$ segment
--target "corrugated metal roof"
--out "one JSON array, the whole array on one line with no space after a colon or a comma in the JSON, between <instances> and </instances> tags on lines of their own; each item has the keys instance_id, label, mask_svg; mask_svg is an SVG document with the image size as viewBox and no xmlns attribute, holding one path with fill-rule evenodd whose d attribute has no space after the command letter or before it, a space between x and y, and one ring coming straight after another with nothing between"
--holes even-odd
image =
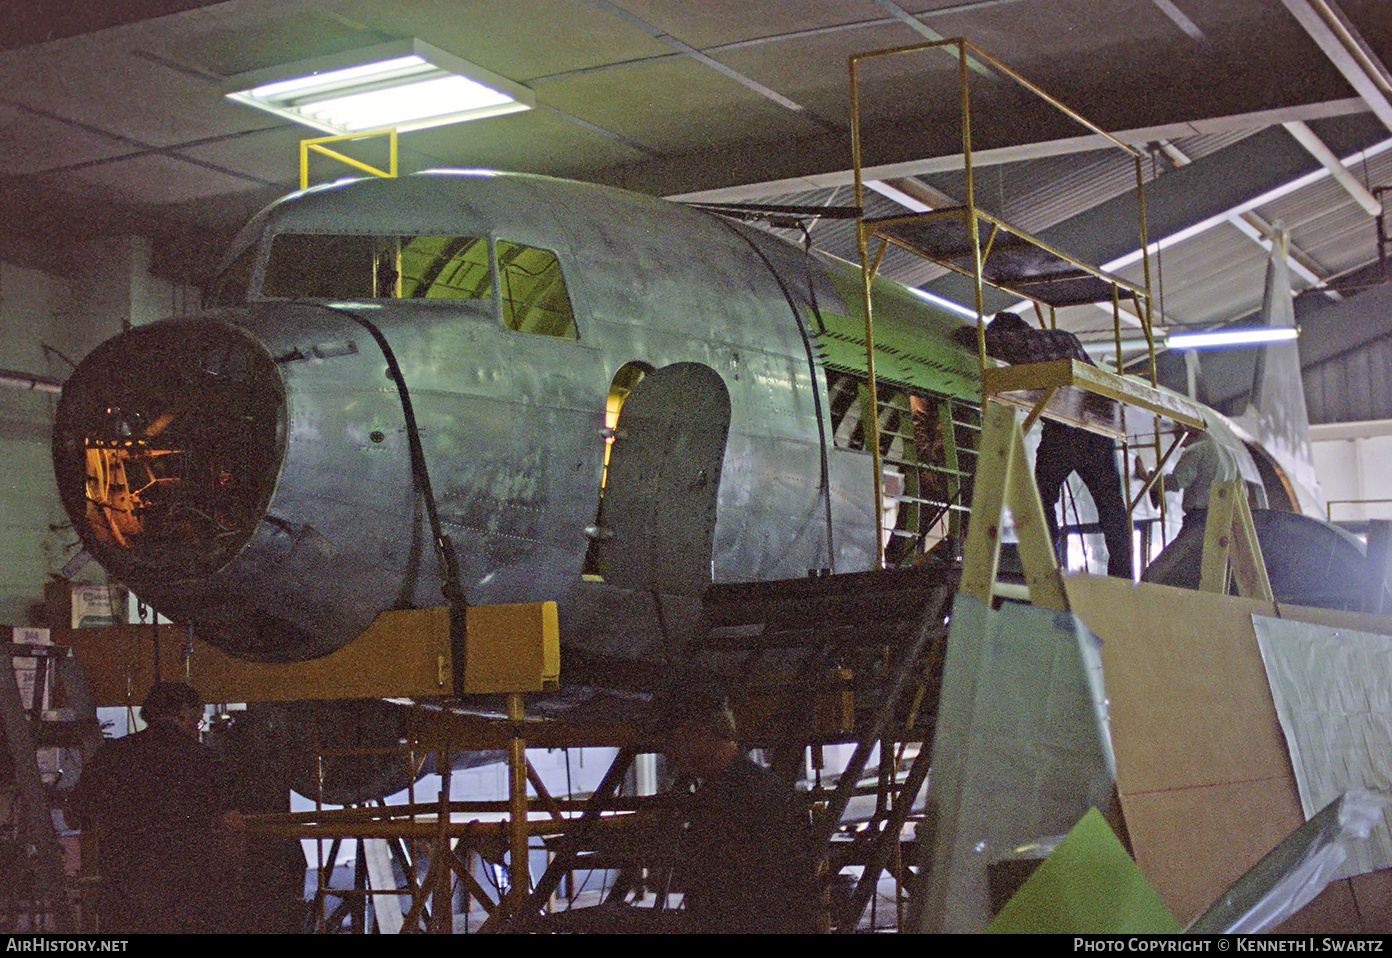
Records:
<instances>
[{"instance_id":1,"label":"corrugated metal roof","mask_svg":"<svg viewBox=\"0 0 1392 958\"><path fill-rule=\"evenodd\" d=\"M1384 339L1351 353L1343 355L1305 370L1306 400L1311 422L1318 423L1387 419L1392 417L1392 340Z\"/></svg>"},{"instance_id":2,"label":"corrugated metal roof","mask_svg":"<svg viewBox=\"0 0 1392 958\"><path fill-rule=\"evenodd\" d=\"M1204 328L1248 317L1261 308L1268 255L1264 247L1231 221L1220 220L1179 242L1170 242L1150 260L1157 322ZM1134 160L1116 151L1091 152L980 168L975 182L978 205L1035 234L1080 215L1107 201L1135 191ZM1294 248L1319 277L1336 277L1377 260L1375 222L1332 177L1324 176L1254 210L1266 223L1281 223L1289 229ZM1091 339L1111 338L1111 309L1084 305L1057 311L1058 324ZM1253 135L1257 129L1239 129L1175 140L1172 144L1190 161L1216 154ZM856 262L854 224L848 220L821 220L813 228L814 243L820 248ZM914 285L922 285L943 272L914 255L891 248L884 258L882 273ZM848 205L853 201L849 187L767 197L767 202L807 205ZM1369 186L1392 184L1392 150L1370 157L1353 172ZM864 202L867 217L891 215L903 209L892 200L867 189ZM952 197L963 195L961 174L922 176L920 181ZM1142 163L1145 181L1172 168L1170 160L1156 153ZM1117 271L1122 278L1143 286L1143 266L1138 262ZM1297 291L1311 284L1293 270L1292 283ZM1347 370L1322 372L1324 379L1353 376ZM1355 397L1350 402L1359 408L1377 403Z\"/></svg>"},{"instance_id":3,"label":"corrugated metal roof","mask_svg":"<svg viewBox=\"0 0 1392 958\"><path fill-rule=\"evenodd\" d=\"M1152 263L1153 288L1157 304L1170 319L1182 324L1202 327L1234 319L1261 305L1267 257L1265 251L1234 226L1225 223L1158 252ZM1128 278L1138 282L1141 278L1139 267L1127 269Z\"/></svg>"},{"instance_id":4,"label":"corrugated metal roof","mask_svg":"<svg viewBox=\"0 0 1392 958\"><path fill-rule=\"evenodd\" d=\"M1336 276L1364 265L1376 256L1376 222L1333 177L1329 177L1262 207L1260 211L1268 220L1282 222L1290 231L1293 245L1323 266L1329 275ZM1392 183L1392 151L1371 158L1352 172L1369 187Z\"/></svg>"}]
</instances>

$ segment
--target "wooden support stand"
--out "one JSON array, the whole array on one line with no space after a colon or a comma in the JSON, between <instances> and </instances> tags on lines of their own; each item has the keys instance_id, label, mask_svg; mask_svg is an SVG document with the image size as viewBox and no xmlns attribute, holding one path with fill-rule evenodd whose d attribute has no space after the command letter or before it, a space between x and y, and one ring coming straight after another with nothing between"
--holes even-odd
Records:
<instances>
[{"instance_id":1,"label":"wooden support stand","mask_svg":"<svg viewBox=\"0 0 1392 958\"><path fill-rule=\"evenodd\" d=\"M1240 596L1271 601L1273 594L1248 502L1245 482L1240 479L1214 483L1211 489L1202 557L1200 591L1226 594L1229 567Z\"/></svg>"},{"instance_id":2,"label":"wooden support stand","mask_svg":"<svg viewBox=\"0 0 1392 958\"><path fill-rule=\"evenodd\" d=\"M1032 604L1063 611L1068 608L1054 549L1049 539L1042 503L1029 468L1022 432L1014 408L993 404L986 406L971 517L964 553L961 591L976 598L989 608L996 591L996 577L999 559L1001 522L1005 506L1011 509Z\"/></svg>"},{"instance_id":3,"label":"wooden support stand","mask_svg":"<svg viewBox=\"0 0 1392 958\"><path fill-rule=\"evenodd\" d=\"M151 684L158 680L189 681L210 702L245 702L388 698L428 698L461 694L485 694L554 689L559 676L558 614L554 602L469 606L463 664L451 640L448 607L383 612L363 634L335 653L305 662L285 663L247 662L198 640L184 625L126 625L96 628L52 630L54 643L71 647L82 663L96 706L138 705ZM162 674L155 676L152 662L159 660ZM156 641L165 654L150 655Z\"/></svg>"},{"instance_id":4,"label":"wooden support stand","mask_svg":"<svg viewBox=\"0 0 1392 958\"><path fill-rule=\"evenodd\" d=\"M527 785L532 781L540 797L554 805L526 760L527 741L537 723L525 722L522 694L556 687L559 675L558 621L555 602L468 607L466 636L451 636L448 607L384 612L365 633L336 653L302 663L258 663L241 661L192 637L187 626L151 625L53 630L56 644L70 646L89 672L96 705L125 706L142 702L151 684L159 680L188 681L212 702L251 702L383 698L437 699L451 695L504 693L508 698L507 722L471 721L440 710L423 711L410 748L431 747L443 756L440 765L444 781L438 806L412 806L395 819L321 820L317 814L306 822L249 816L251 831L327 839L356 838L369 865L379 865L370 878L381 931L452 931L453 876L457 876L477 898L484 893L455 855L455 840L481 841L467 825L463 830L452 821L448 797L449 753L456 750L507 747L511 780L507 824L492 823L488 835L504 835L511 855L511 893L492 913L516 911L529 892L528 843L531 830ZM420 882L408 875L412 905L404 917L397 906L386 841L410 838L430 845L431 868ZM433 909L426 920L426 905L433 900ZM153 654L156 642L165 654ZM420 821L434 811L434 821Z\"/></svg>"}]
</instances>

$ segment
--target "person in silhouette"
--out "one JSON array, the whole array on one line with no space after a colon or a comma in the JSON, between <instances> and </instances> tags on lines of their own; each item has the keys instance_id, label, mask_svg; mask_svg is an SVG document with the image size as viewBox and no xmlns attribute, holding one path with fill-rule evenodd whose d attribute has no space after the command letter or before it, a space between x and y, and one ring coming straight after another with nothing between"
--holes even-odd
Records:
<instances>
[{"instance_id":1,"label":"person in silhouette","mask_svg":"<svg viewBox=\"0 0 1392 958\"><path fill-rule=\"evenodd\" d=\"M685 930L700 933L808 933L816 931L812 858L809 847L809 830L791 788L778 780L770 770L752 761L738 742L733 715L721 697L696 695L680 713L670 733L666 753L673 773L694 783L677 868L678 883L684 893Z\"/></svg>"},{"instance_id":2,"label":"person in silhouette","mask_svg":"<svg viewBox=\"0 0 1392 958\"><path fill-rule=\"evenodd\" d=\"M233 847L244 825L239 812L231 807L232 782L216 754L199 739L205 704L193 687L175 682L160 682L152 686L139 713L147 725L143 730L105 743L81 773L74 798L74 808L84 831L84 854L95 844L100 880L97 910L104 931L139 933L207 933L231 930L229 903L239 896L227 894ZM212 894L214 884L224 888L224 894Z\"/></svg>"}]
</instances>

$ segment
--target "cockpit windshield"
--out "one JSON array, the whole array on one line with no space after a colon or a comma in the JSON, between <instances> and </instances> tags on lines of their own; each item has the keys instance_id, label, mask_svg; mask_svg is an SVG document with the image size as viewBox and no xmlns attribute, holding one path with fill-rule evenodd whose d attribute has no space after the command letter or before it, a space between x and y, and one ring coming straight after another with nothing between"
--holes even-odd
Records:
<instances>
[{"instance_id":1,"label":"cockpit windshield","mask_svg":"<svg viewBox=\"0 0 1392 958\"><path fill-rule=\"evenodd\" d=\"M263 295L274 298L413 299L481 300L493 297L487 239L475 237L338 235L334 234L280 234L273 239L262 287Z\"/></svg>"}]
</instances>

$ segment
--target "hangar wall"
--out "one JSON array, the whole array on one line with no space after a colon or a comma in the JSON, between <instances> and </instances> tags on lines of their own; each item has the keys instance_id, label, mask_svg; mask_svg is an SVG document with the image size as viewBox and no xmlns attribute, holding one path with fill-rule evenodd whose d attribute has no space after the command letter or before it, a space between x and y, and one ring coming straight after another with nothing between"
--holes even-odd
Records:
<instances>
[{"instance_id":1,"label":"hangar wall","mask_svg":"<svg viewBox=\"0 0 1392 958\"><path fill-rule=\"evenodd\" d=\"M1330 517L1335 521L1392 520L1392 471L1388 470L1387 463L1392 460L1392 419L1311 426L1312 451L1324 494L1330 505Z\"/></svg>"},{"instance_id":2,"label":"hangar wall","mask_svg":"<svg viewBox=\"0 0 1392 958\"><path fill-rule=\"evenodd\" d=\"M172 285L149 274L150 242L144 238L130 236L95 239L73 250L70 262L81 266L68 272L49 271L0 262L0 369L63 380L78 361L103 340L120 331L124 322L139 324L172 314L190 311L198 302L197 290ZM49 446L56 394L12 389L0 390L0 623L19 625L38 624L44 584L77 552L76 536L70 531L54 485ZM80 574L89 581L105 582L105 572L91 563Z\"/></svg>"}]
</instances>

